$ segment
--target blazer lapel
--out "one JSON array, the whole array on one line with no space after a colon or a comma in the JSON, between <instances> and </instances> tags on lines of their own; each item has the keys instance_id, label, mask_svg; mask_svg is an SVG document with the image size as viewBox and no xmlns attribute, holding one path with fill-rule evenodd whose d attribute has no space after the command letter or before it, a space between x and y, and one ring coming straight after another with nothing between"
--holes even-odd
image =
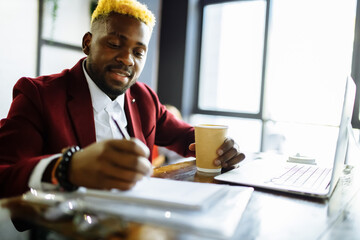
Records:
<instances>
[{"instance_id":1,"label":"blazer lapel","mask_svg":"<svg viewBox=\"0 0 360 240\"><path fill-rule=\"evenodd\" d=\"M75 133L77 137L80 147L85 147L94 142L96 142L95 125L94 121L93 110L90 93L86 79L83 72L82 65L82 59L70 71L72 72L72 76L69 80L68 95L68 107L70 118L73 124Z\"/></svg>"},{"instance_id":2,"label":"blazer lapel","mask_svg":"<svg viewBox=\"0 0 360 240\"><path fill-rule=\"evenodd\" d=\"M131 97L131 91L127 90L125 94L125 104L124 109L126 114L128 125L128 129L130 136L137 138L143 142L146 143L144 136L142 132L142 126L138 108L136 100L132 95Z\"/></svg>"}]
</instances>

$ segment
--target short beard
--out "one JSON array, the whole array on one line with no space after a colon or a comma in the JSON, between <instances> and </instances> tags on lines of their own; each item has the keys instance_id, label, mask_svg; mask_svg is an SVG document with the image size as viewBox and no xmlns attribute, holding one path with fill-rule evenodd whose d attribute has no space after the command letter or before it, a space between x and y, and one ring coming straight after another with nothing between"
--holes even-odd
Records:
<instances>
[{"instance_id":1,"label":"short beard","mask_svg":"<svg viewBox=\"0 0 360 240\"><path fill-rule=\"evenodd\" d=\"M93 81L97 86L101 90L108 96L113 100L117 98L119 96L125 93L136 81L135 81L127 86L123 89L120 90L109 87L106 83L105 79L104 79L100 77L95 74L96 71L94 70L93 65L90 59L89 58L85 61L88 61L88 65L89 69L88 70L91 75L91 78Z\"/></svg>"}]
</instances>

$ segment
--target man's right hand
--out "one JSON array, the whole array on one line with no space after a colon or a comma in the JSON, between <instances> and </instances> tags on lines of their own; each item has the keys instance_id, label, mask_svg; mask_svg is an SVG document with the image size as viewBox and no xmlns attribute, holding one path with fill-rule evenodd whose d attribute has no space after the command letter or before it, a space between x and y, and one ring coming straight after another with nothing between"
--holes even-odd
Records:
<instances>
[{"instance_id":1,"label":"man's right hand","mask_svg":"<svg viewBox=\"0 0 360 240\"><path fill-rule=\"evenodd\" d=\"M92 144L73 155L69 172L69 181L75 185L98 189L109 189L116 188L122 190L127 190L133 187L137 181L141 180L144 176L148 176L152 174L152 167L150 162L148 159L150 152L146 145L139 140L133 138L130 140L121 139L123 140L112 139Z\"/></svg>"}]
</instances>

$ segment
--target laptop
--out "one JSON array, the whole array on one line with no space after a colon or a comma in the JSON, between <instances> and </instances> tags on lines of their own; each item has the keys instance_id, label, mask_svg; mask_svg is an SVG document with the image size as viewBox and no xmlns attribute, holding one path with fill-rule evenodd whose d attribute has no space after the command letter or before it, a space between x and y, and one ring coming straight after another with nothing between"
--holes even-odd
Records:
<instances>
[{"instance_id":1,"label":"laptop","mask_svg":"<svg viewBox=\"0 0 360 240\"><path fill-rule=\"evenodd\" d=\"M343 170L345 160L346 156L349 138L349 127L351 127L351 120L355 96L356 86L352 78L348 76L346 83L342 112L338 134L334 159L332 167L325 167L312 164L305 164L300 161L296 163L292 162L267 159L245 161L238 166L240 167L215 177L216 180L256 187L297 194L320 198L328 198L332 193Z\"/></svg>"}]
</instances>

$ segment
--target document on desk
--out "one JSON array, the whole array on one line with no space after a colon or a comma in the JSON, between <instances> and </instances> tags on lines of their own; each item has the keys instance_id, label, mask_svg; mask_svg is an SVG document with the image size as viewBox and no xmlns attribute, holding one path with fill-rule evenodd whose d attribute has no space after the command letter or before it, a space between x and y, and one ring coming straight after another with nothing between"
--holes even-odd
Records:
<instances>
[{"instance_id":1,"label":"document on desk","mask_svg":"<svg viewBox=\"0 0 360 240\"><path fill-rule=\"evenodd\" d=\"M90 190L84 195L83 202L83 208L95 212L99 212L117 216L121 216L136 222L156 224L169 227L179 231L197 235L210 239L216 238L225 239L231 239L239 223L243 213L253 192L253 188L249 187L234 186L205 183L187 182L163 179L151 178L151 181L146 180L138 185L130 192L101 192ZM147 203L144 199L148 199Z\"/></svg>"},{"instance_id":2,"label":"document on desk","mask_svg":"<svg viewBox=\"0 0 360 240\"><path fill-rule=\"evenodd\" d=\"M141 181L132 189L128 191L122 191L116 190L110 191L81 188L74 192L44 192L33 190L26 193L22 198L26 201L39 202L53 206L51 209L56 213L62 210L66 214L76 211L89 211L95 214L99 213L111 216L117 216L132 221L143 223L159 224L161 226L166 226L175 230L191 234L199 235L207 239L211 238L230 239L234 234L243 213L253 192L253 188L249 187L223 185L206 183L186 182L166 179L152 178ZM71 205L71 209L67 208Z\"/></svg>"},{"instance_id":3,"label":"document on desk","mask_svg":"<svg viewBox=\"0 0 360 240\"><path fill-rule=\"evenodd\" d=\"M110 191L99 190L82 188L78 191L88 197L97 197L126 202L134 204L145 204L151 206L179 208L182 209L190 209L194 210L208 207L213 202L225 194L228 190L227 185L222 185L206 183L202 183L179 181L167 179L155 178L145 178L139 182L131 190L123 191L114 189Z\"/></svg>"}]
</instances>

